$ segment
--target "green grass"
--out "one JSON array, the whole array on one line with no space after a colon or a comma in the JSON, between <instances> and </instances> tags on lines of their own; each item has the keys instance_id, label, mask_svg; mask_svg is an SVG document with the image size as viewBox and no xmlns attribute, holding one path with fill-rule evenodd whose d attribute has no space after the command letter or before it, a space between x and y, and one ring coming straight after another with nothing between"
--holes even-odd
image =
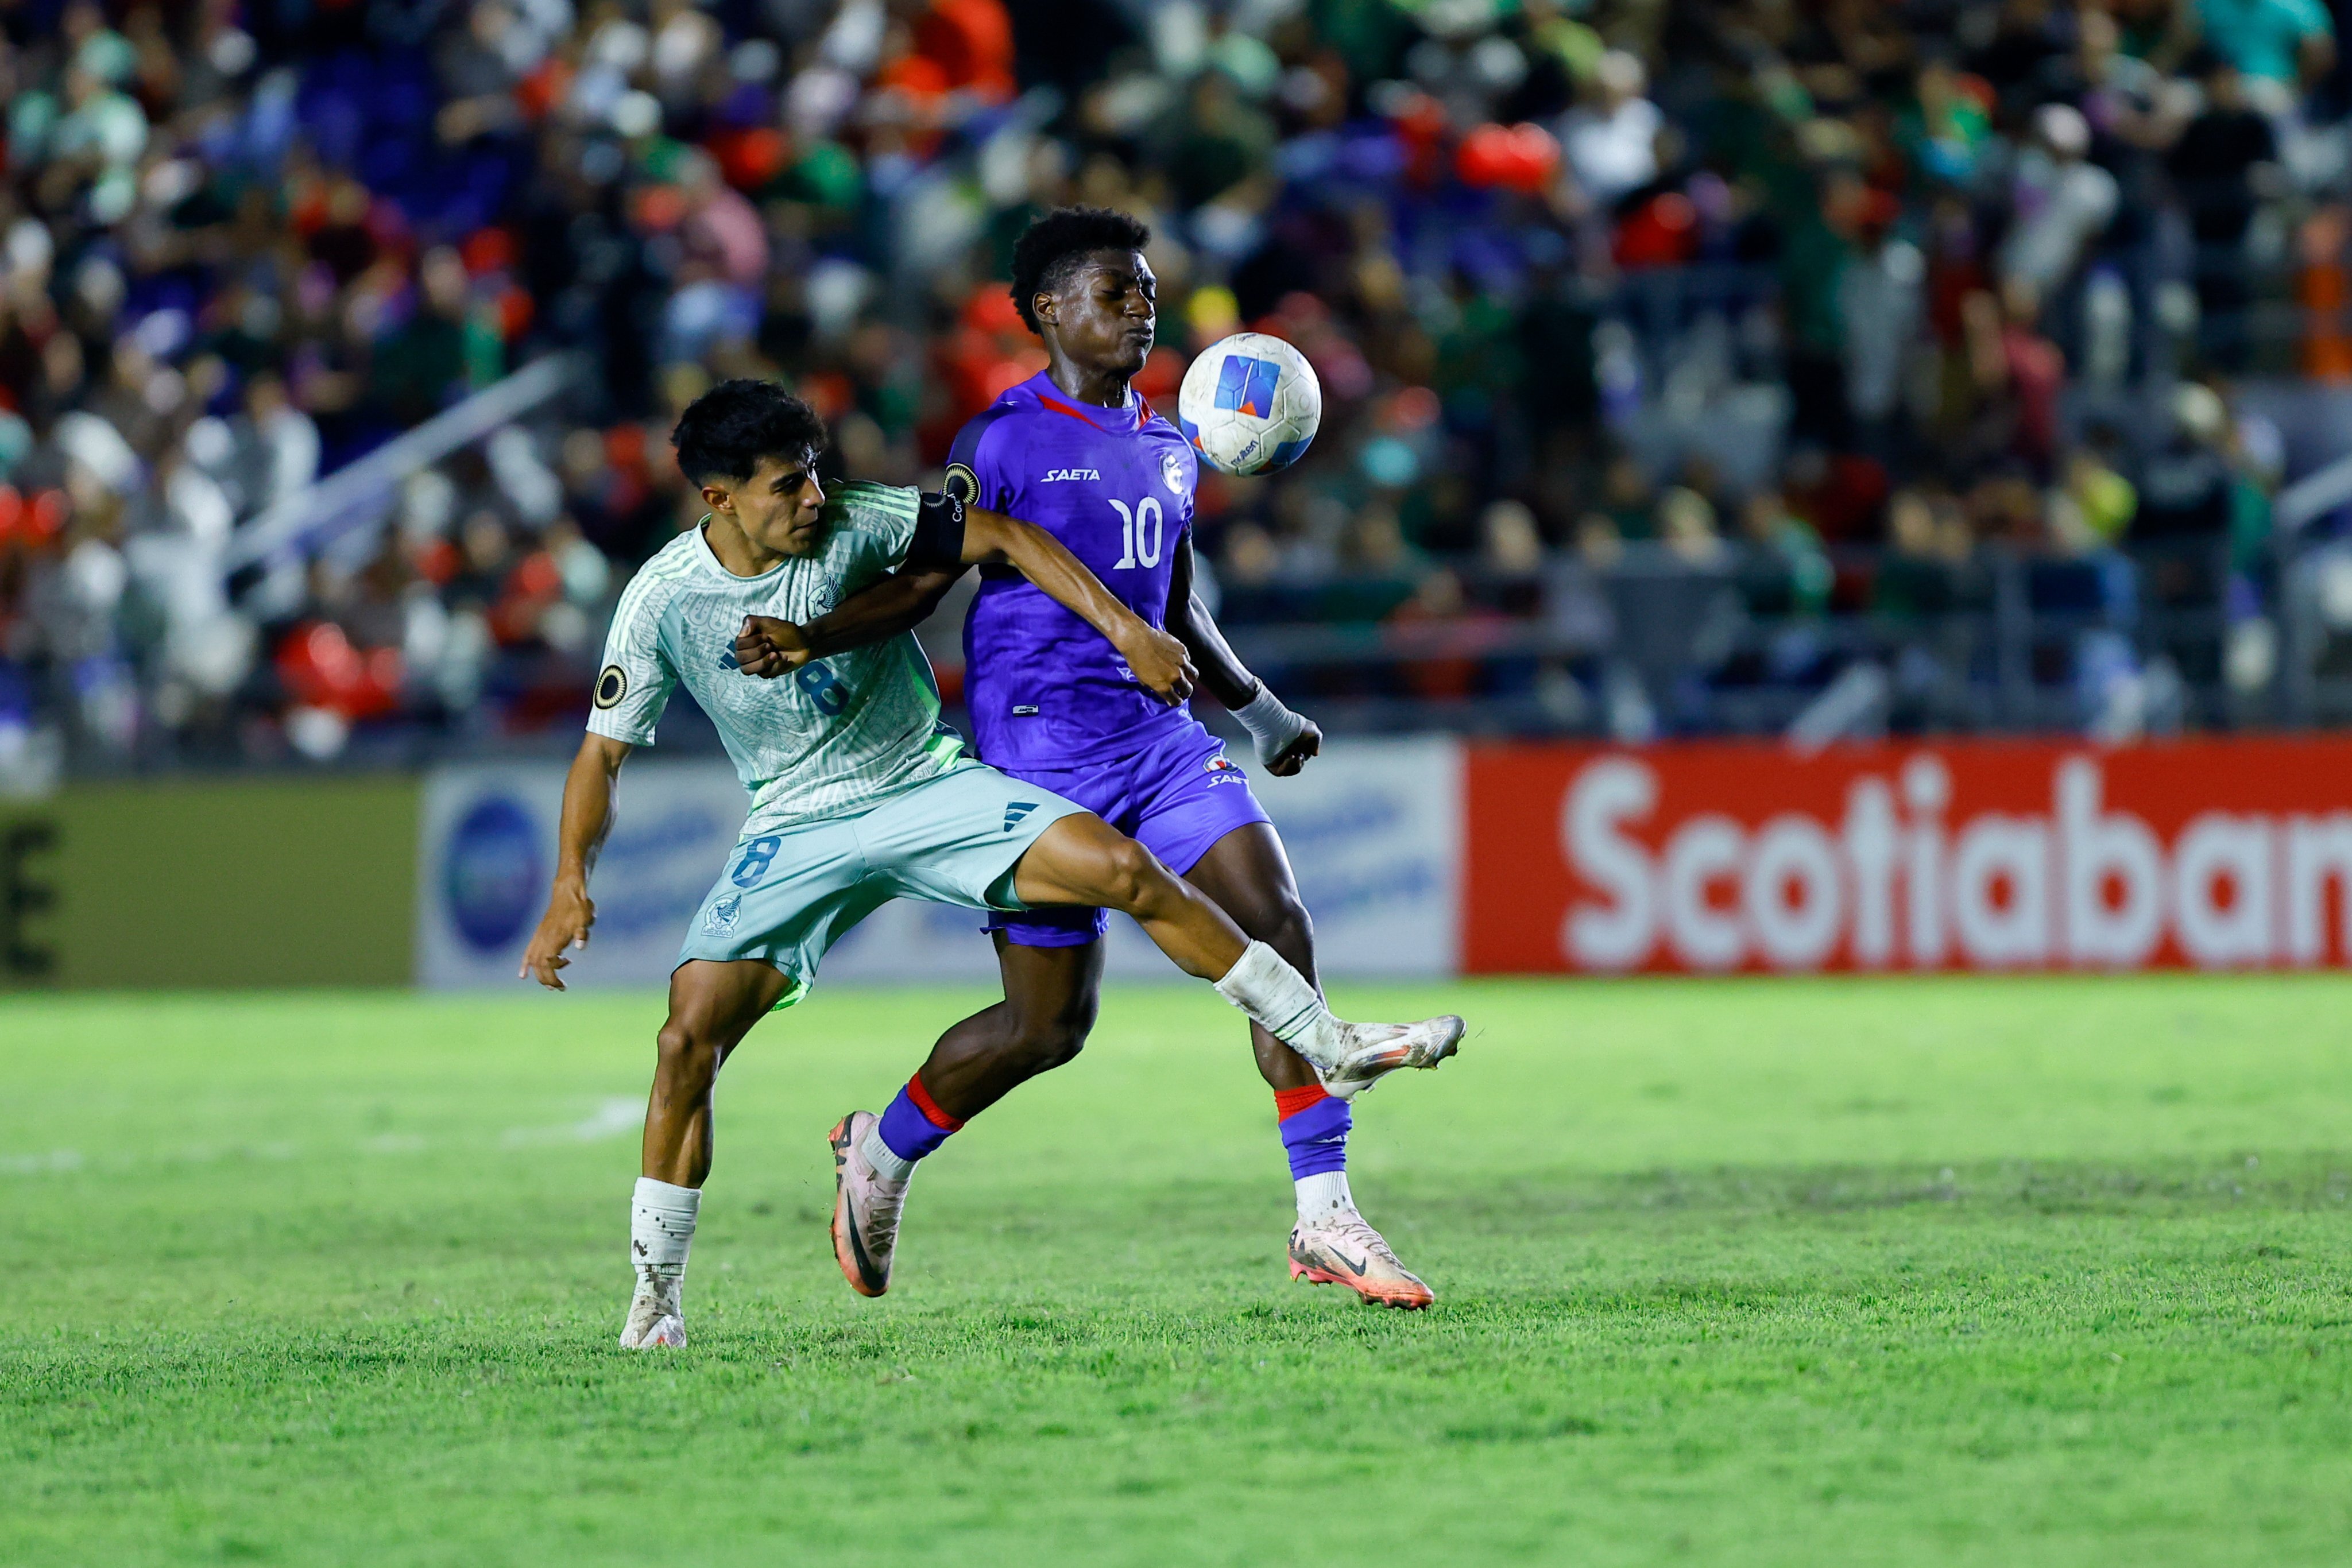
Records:
<instances>
[{"instance_id":1,"label":"green grass","mask_svg":"<svg viewBox=\"0 0 2352 1568\"><path fill-rule=\"evenodd\" d=\"M1389 1557L1417 1563L2325 1563L2352 1551L2352 983L2319 978L1500 985L1339 994L1359 1017L1455 1006L1475 1028L1460 1060L1365 1101L1354 1145L1358 1197L1442 1299L1427 1315L1390 1314L1284 1280L1288 1182L1236 1021L1202 990L1115 992L1089 1053L977 1121L920 1177L890 1298L861 1302L839 1281L824 1237L831 1118L886 1096L971 993L827 991L755 1033L720 1086L719 1155L689 1279L689 1349L636 1357L612 1348L625 1298L625 1207L657 1003L653 998L15 999L0 1004L0 1563L67 1563L1254 1564Z\"/></svg>"}]
</instances>

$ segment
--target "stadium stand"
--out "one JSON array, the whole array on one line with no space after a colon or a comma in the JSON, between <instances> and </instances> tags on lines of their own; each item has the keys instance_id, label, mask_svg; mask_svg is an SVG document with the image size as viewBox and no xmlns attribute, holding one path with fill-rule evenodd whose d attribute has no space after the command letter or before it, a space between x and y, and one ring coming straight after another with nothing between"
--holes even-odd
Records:
<instances>
[{"instance_id":1,"label":"stadium stand","mask_svg":"<svg viewBox=\"0 0 2352 1568\"><path fill-rule=\"evenodd\" d=\"M1169 399L1191 350L1244 324L1296 340L1318 368L1328 408L1316 451L1278 479L1204 484L1198 541L1243 653L1327 727L1608 735L2070 729L2106 737L2352 718L2352 549L2337 539L2352 359L2352 192L2335 20L2319 0L715 0L10 2L0 66L9 101L0 253L0 779L181 765L408 758L569 739L617 583L694 512L664 440L676 410L718 376L783 374L828 414L842 469L909 484L933 477L958 423L1043 363L1001 284L1012 239L1034 213L1072 200L1128 207L1153 225L1164 314L1144 394ZM319 483L388 450L323 502Z\"/></svg>"}]
</instances>

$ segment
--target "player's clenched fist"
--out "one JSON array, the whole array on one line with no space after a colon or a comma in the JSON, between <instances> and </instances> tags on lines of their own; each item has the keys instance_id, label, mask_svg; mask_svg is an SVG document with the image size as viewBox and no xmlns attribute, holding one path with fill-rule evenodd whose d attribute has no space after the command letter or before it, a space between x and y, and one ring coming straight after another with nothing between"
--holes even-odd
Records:
<instances>
[{"instance_id":1,"label":"player's clenched fist","mask_svg":"<svg viewBox=\"0 0 2352 1568\"><path fill-rule=\"evenodd\" d=\"M595 919L594 904L586 894L584 885L559 880L553 888L549 907L527 947L519 975L535 978L544 987L560 991L566 989L557 971L569 966L566 951L585 948Z\"/></svg>"},{"instance_id":2,"label":"player's clenched fist","mask_svg":"<svg viewBox=\"0 0 2352 1568\"><path fill-rule=\"evenodd\" d=\"M808 663L813 654L802 628L793 622L772 617L747 615L735 644L735 655L742 672L769 679L793 670Z\"/></svg>"},{"instance_id":3,"label":"player's clenched fist","mask_svg":"<svg viewBox=\"0 0 2352 1568\"><path fill-rule=\"evenodd\" d=\"M1303 727L1296 737L1279 747L1270 760L1265 764L1268 772L1276 777L1291 777L1299 773L1307 759L1318 755L1322 737L1319 728L1310 721L1301 720Z\"/></svg>"},{"instance_id":4,"label":"player's clenched fist","mask_svg":"<svg viewBox=\"0 0 2352 1568\"><path fill-rule=\"evenodd\" d=\"M1184 644L1178 638L1139 622L1135 632L1118 649L1137 680L1149 690L1170 703L1181 703L1189 699L1198 677Z\"/></svg>"}]
</instances>

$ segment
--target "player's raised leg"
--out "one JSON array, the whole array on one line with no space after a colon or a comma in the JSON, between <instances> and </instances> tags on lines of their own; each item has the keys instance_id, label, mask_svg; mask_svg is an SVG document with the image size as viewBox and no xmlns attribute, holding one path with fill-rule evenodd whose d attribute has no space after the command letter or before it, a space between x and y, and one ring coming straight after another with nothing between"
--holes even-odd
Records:
<instances>
[{"instance_id":1,"label":"player's raised leg","mask_svg":"<svg viewBox=\"0 0 2352 1568\"><path fill-rule=\"evenodd\" d=\"M789 981L767 962L689 960L672 972L669 1015L656 1037L658 1056L645 1125L641 1170L632 1201L631 1257L637 1281L620 1342L625 1350L684 1344L683 1283L703 1185L709 1175L713 1155L712 1092L720 1066L746 1033L781 998Z\"/></svg>"},{"instance_id":2,"label":"player's raised leg","mask_svg":"<svg viewBox=\"0 0 2352 1568\"><path fill-rule=\"evenodd\" d=\"M1168 871L1150 851L1087 812L1060 818L1039 837L1016 865L1015 893L1025 904L1094 904L1127 913L1167 956L1188 973L1214 982L1219 993L1328 1078L1360 1078L1401 1067L1433 1068L1453 1052L1462 1034L1462 1019L1450 1015L1405 1025L1350 1023L1334 1017L1313 985L1265 942L1252 940L1204 894Z\"/></svg>"},{"instance_id":3,"label":"player's raised leg","mask_svg":"<svg viewBox=\"0 0 2352 1568\"><path fill-rule=\"evenodd\" d=\"M1370 1301L1415 1310L1434 1300L1430 1288L1402 1265L1386 1241L1358 1212L1346 1175L1346 1146L1352 1125L1351 1098L1379 1076L1319 1078L1311 1064L1253 1020L1252 1032L1258 1066L1275 1096L1278 1127L1296 1186L1297 1221L1287 1244L1292 1278L1345 1285ZM1275 948L1310 982L1315 978L1312 925L1279 838L1271 825L1256 821L1226 831L1185 873L1185 880L1209 895L1248 936Z\"/></svg>"},{"instance_id":4,"label":"player's raised leg","mask_svg":"<svg viewBox=\"0 0 2352 1568\"><path fill-rule=\"evenodd\" d=\"M1270 946L1311 983L1318 983L1311 918L1297 893L1292 871L1279 840L1270 825L1255 823L1233 829L1216 841L1184 874L1184 880L1213 899L1249 937ZM1314 1067L1254 1020L1251 1029L1254 1051L1262 1078L1276 1092L1321 1084Z\"/></svg>"}]
</instances>

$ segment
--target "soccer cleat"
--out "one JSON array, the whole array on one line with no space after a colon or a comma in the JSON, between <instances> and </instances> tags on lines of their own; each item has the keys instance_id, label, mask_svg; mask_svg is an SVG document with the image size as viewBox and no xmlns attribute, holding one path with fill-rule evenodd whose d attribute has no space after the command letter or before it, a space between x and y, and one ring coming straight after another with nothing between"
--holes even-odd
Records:
<instances>
[{"instance_id":1,"label":"soccer cleat","mask_svg":"<svg viewBox=\"0 0 2352 1568\"><path fill-rule=\"evenodd\" d=\"M1338 1023L1346 1047L1339 1062L1329 1071L1318 1070L1324 1090L1337 1098L1350 1100L1389 1073L1401 1069L1433 1069L1455 1052L1465 1026L1459 1016L1446 1015L1408 1025Z\"/></svg>"},{"instance_id":2,"label":"soccer cleat","mask_svg":"<svg viewBox=\"0 0 2352 1568\"><path fill-rule=\"evenodd\" d=\"M624 1350L642 1350L663 1346L676 1348L685 1346L686 1338L679 1291L675 1282L663 1281L656 1285L641 1282L632 1302L618 1344Z\"/></svg>"},{"instance_id":3,"label":"soccer cleat","mask_svg":"<svg viewBox=\"0 0 2352 1568\"><path fill-rule=\"evenodd\" d=\"M1405 1310L1423 1310L1433 1302L1433 1293L1425 1283L1404 1268L1381 1236L1354 1210L1345 1208L1311 1226L1301 1223L1291 1234L1288 1250L1290 1277L1317 1284L1335 1283L1346 1286L1368 1301Z\"/></svg>"},{"instance_id":4,"label":"soccer cleat","mask_svg":"<svg viewBox=\"0 0 2352 1568\"><path fill-rule=\"evenodd\" d=\"M830 1229L837 1261L852 1289L867 1297L879 1297L888 1289L900 1212L909 1183L887 1181L876 1172L858 1145L878 1119L869 1112L848 1113L832 1130L828 1137L834 1152L836 1178L836 1204Z\"/></svg>"}]
</instances>

